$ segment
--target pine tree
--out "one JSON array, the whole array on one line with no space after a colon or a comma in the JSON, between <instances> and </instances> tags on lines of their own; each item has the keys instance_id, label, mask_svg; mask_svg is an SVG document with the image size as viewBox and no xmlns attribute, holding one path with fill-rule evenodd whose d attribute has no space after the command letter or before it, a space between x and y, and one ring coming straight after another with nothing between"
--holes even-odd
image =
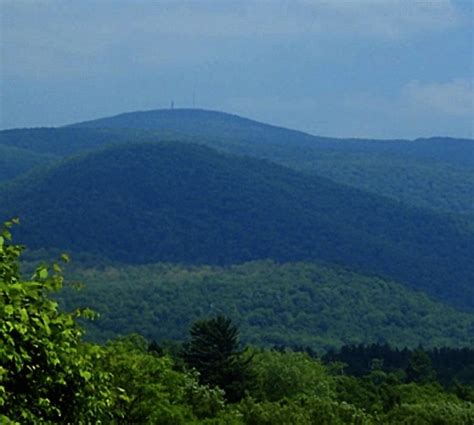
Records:
<instances>
[{"instance_id":1,"label":"pine tree","mask_svg":"<svg viewBox=\"0 0 474 425\"><path fill-rule=\"evenodd\" d=\"M239 331L232 323L230 319L223 316L219 316L212 319L199 321L193 324L190 331L191 341L183 346L182 356L187 366L196 369L200 375L200 383L212 386L217 386L224 390L227 400L231 402L241 400L251 380L251 375L249 365L251 358L246 356L244 352L239 350Z\"/></svg>"}]
</instances>

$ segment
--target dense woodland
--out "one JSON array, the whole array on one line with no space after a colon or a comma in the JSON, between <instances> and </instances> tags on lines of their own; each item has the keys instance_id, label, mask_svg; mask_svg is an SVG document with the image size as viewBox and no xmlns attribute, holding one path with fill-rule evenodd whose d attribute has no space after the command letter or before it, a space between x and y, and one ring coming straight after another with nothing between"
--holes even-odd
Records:
<instances>
[{"instance_id":1,"label":"dense woodland","mask_svg":"<svg viewBox=\"0 0 474 425\"><path fill-rule=\"evenodd\" d=\"M70 281L86 283L80 290L69 286L56 297L67 311L80 307L91 307L100 314L99 319L86 323L89 339L103 342L110 338L137 332L149 339L160 341L183 341L193 321L221 314L230 317L239 327L243 342L263 347L300 345L310 347L319 353L348 344L387 342L396 347L416 347L420 344L427 347L447 346L458 347L474 345L474 318L472 314L463 313L436 301L423 293L407 289L402 285L373 276L365 276L337 267L306 263L294 263L278 264L269 260L228 267L194 267L165 264L134 266L73 267L65 271Z\"/></svg>"},{"instance_id":2,"label":"dense woodland","mask_svg":"<svg viewBox=\"0 0 474 425\"><path fill-rule=\"evenodd\" d=\"M0 332L0 420L7 424L71 423L210 424L331 424L427 423L468 424L474 420L474 391L472 376L462 375L465 382L456 380L458 372L473 369L472 350L414 351L395 351L386 346L344 348L338 353L331 352L322 360L305 353L286 349L268 350L240 346L238 329L231 320L222 316L197 321L190 327L190 336L185 344L168 350L155 341L147 342L142 336L134 335L115 339L102 346L82 342L83 331L76 324L76 317L91 317L89 310L77 310L71 314L60 312L57 303L50 299L51 292L59 290L63 284L61 265L56 262L51 268L44 264L36 268L31 280L24 280L19 273L19 259L22 249L11 242L10 226L14 223L7 223L0 238L1 317Z\"/></svg>"},{"instance_id":3,"label":"dense woodland","mask_svg":"<svg viewBox=\"0 0 474 425\"><path fill-rule=\"evenodd\" d=\"M20 148L24 151L24 160L20 156L6 168L0 167L0 181L20 175L37 165L48 163L47 157L51 155L57 158L92 150L110 143L179 141L203 144L224 152L266 159L299 171L330 178L338 182L413 205L447 213L463 215L472 221L474 217L474 175L472 169L474 162L474 155L471 140L443 138L418 139L414 141L399 140L334 139L315 136L292 130L271 126L224 113L198 110L160 110L147 112L124 114L115 117L59 128L20 129L0 131L0 146ZM43 160L34 162L30 158L32 153Z\"/></svg>"},{"instance_id":4,"label":"dense woodland","mask_svg":"<svg viewBox=\"0 0 474 425\"><path fill-rule=\"evenodd\" d=\"M9 184L1 190L0 218L22 217L22 225L18 232L19 240L34 248L53 247L74 252L86 252L126 263L168 262L194 264L233 264L260 259L283 261L317 260L339 264L366 273L376 273L429 293L458 307L473 308L474 288L469 283L474 278L474 265L470 259L474 245L474 230L469 223L460 218L450 217L412 207L335 183L325 178L311 177L265 161L220 154L209 148L193 144L167 143L119 145L71 159Z\"/></svg>"},{"instance_id":5,"label":"dense woodland","mask_svg":"<svg viewBox=\"0 0 474 425\"><path fill-rule=\"evenodd\" d=\"M8 424L195 424L222 425L397 424L474 424L474 219L474 141L444 138L377 141L318 137L217 112L194 110L164 110L126 114L60 128L0 130L0 221L9 220L0 235L0 422Z\"/></svg>"}]
</instances>

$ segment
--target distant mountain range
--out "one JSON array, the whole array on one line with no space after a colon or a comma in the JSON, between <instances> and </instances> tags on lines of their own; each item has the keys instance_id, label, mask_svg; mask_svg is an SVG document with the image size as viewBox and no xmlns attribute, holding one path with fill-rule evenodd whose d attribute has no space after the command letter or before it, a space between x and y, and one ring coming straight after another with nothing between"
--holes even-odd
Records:
<instances>
[{"instance_id":1,"label":"distant mountain range","mask_svg":"<svg viewBox=\"0 0 474 425\"><path fill-rule=\"evenodd\" d=\"M340 139L316 136L303 132L266 124L226 113L213 111L190 109L168 109L126 113L115 116L69 125L65 128L127 129L146 130L165 132L170 131L195 138L209 139L211 143L219 143L223 145L232 140L237 144L248 147L268 144L272 146L281 145L286 148L306 146L310 149L326 149L359 152L377 151L379 153L387 153L408 155L420 158L444 161L455 164L474 165L472 139L456 139L445 137L421 138L413 141L399 140Z\"/></svg>"},{"instance_id":2,"label":"distant mountain range","mask_svg":"<svg viewBox=\"0 0 474 425\"><path fill-rule=\"evenodd\" d=\"M100 146L115 143L155 141L183 141L204 144L224 152L266 159L309 174L327 177L335 181L412 205L452 214L461 215L474 222L474 144L472 140L443 138L418 139L414 141L390 140L337 139L314 136L301 132L268 125L236 116L220 112L184 109L128 113L60 128L19 129L0 132L0 147L15 147L27 151L23 163L19 155L8 167L0 167L0 181L19 176L39 163L48 164L52 158L46 156L35 162L31 162L31 152L44 155L65 156L95 149Z\"/></svg>"},{"instance_id":3,"label":"distant mountain range","mask_svg":"<svg viewBox=\"0 0 474 425\"><path fill-rule=\"evenodd\" d=\"M302 344L321 349L357 342L389 342L399 345L472 345L474 317L474 140L442 138L391 140L331 139L273 126L219 112L195 110L162 110L124 114L59 128L14 129L0 132L0 221L18 215L23 223L13 231L20 241L28 245L30 258L43 258L64 250L72 252L75 266L72 278L90 283L84 292L64 291L59 298L64 309L90 306L102 313L101 319L88 327L92 338L101 339L135 331L155 339L181 339L193 320L225 312L240 324L245 341L257 344Z\"/></svg>"}]
</instances>

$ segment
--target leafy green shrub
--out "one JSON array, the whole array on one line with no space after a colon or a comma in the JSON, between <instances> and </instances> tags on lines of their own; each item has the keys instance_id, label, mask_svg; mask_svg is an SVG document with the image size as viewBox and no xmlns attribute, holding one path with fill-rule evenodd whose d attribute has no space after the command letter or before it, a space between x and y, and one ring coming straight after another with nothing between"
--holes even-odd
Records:
<instances>
[{"instance_id":1,"label":"leafy green shrub","mask_svg":"<svg viewBox=\"0 0 474 425\"><path fill-rule=\"evenodd\" d=\"M167 356L160 357L148 352L148 344L146 340L138 335L131 335L126 337L113 340L106 345L102 365L105 370L112 374L115 393L113 410L114 418L118 423L133 424L175 425L192 423L199 418L212 417L218 414L224 407L222 390L214 389L199 384L197 376L193 374L179 372L173 369L173 361Z\"/></svg>"},{"instance_id":2,"label":"leafy green shrub","mask_svg":"<svg viewBox=\"0 0 474 425\"><path fill-rule=\"evenodd\" d=\"M87 311L71 313L59 312L57 303L48 297L49 293L59 290L62 286L63 280L60 264L55 264L50 268L44 265L38 267L30 280L24 280L20 275L18 262L23 248L11 243L12 236L9 229L19 221L6 222L0 236L0 419L1 423L11 421L23 424L60 423L96 423L107 417L107 412L111 404L111 396L108 385L110 375L99 370L95 366L101 355L100 347L82 344L81 339L83 332L76 324L75 318L81 315L89 316ZM63 256L64 261L68 260L67 256Z\"/></svg>"},{"instance_id":3,"label":"leafy green shrub","mask_svg":"<svg viewBox=\"0 0 474 425\"><path fill-rule=\"evenodd\" d=\"M319 360L312 359L305 353L266 351L262 351L254 355L252 364L254 373L256 377L256 388L254 392L257 399L263 400L274 401L302 395L315 396L326 399L332 396L333 392L332 378L327 373L326 369Z\"/></svg>"}]
</instances>

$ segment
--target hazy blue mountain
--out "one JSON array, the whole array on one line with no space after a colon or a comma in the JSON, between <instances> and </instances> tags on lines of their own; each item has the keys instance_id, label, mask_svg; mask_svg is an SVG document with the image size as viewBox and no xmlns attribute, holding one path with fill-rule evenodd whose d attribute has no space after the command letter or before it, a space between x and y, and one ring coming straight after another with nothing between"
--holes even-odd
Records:
<instances>
[{"instance_id":1,"label":"hazy blue mountain","mask_svg":"<svg viewBox=\"0 0 474 425\"><path fill-rule=\"evenodd\" d=\"M350 152L373 152L409 156L413 158L428 159L462 165L474 166L474 150L473 141L468 139L456 139L445 137L438 137L419 139L414 141L400 140L341 139L315 136L302 132L265 124L235 115L220 112L194 109L166 109L126 113L115 116L74 124L67 127L72 128L80 128L137 129L159 131L172 131L197 138L208 139L210 143L216 143L220 140L229 142L234 140L236 144L248 147L257 145L282 145L287 148L316 149Z\"/></svg>"},{"instance_id":2,"label":"hazy blue mountain","mask_svg":"<svg viewBox=\"0 0 474 425\"><path fill-rule=\"evenodd\" d=\"M473 140L442 138L418 139L414 141L400 140L373 140L324 138L261 123L233 115L211 111L178 109L128 113L61 128L11 130L0 132L0 145L12 146L37 152L65 156L93 149L111 143L173 140L190 141L207 145L228 153L252 156L272 161L309 174L324 176L338 182L401 201L412 205L465 216L474 222L474 146Z\"/></svg>"},{"instance_id":3,"label":"hazy blue mountain","mask_svg":"<svg viewBox=\"0 0 474 425\"><path fill-rule=\"evenodd\" d=\"M72 127L142 129L150 131L167 132L173 131L182 135L188 135L187 140L194 140L227 152L264 158L298 170L327 177L341 183L346 184L417 206L434 209L439 211L464 215L474 219L474 140L437 137L413 140L385 140L339 139L314 136L301 132L264 124L237 116L213 111L178 109L127 113L77 124Z\"/></svg>"},{"instance_id":4,"label":"hazy blue mountain","mask_svg":"<svg viewBox=\"0 0 474 425\"><path fill-rule=\"evenodd\" d=\"M319 260L336 263L368 273L376 273L393 278L411 287L425 290L434 296L459 306L474 308L474 265L471 259L474 246L474 235L471 228L463 222L413 208L320 178L305 175L265 161L221 154L200 145L174 143L120 145L74 158L7 187L0 192L0 219L18 215L24 223L18 232L21 240L33 248L52 247L107 256L114 260L131 263L144 263L161 261L198 264L230 264L269 258L279 261Z\"/></svg>"}]
</instances>

